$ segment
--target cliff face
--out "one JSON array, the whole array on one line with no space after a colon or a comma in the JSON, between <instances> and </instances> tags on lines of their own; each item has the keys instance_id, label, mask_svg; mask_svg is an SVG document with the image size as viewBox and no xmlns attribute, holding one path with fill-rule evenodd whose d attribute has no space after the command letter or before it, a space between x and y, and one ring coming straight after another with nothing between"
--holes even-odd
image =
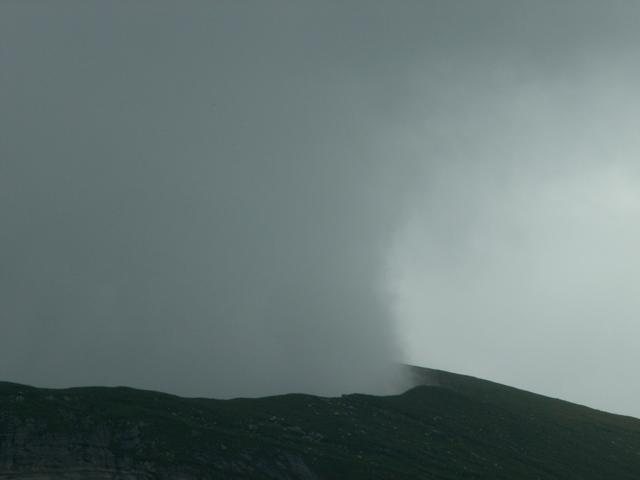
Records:
<instances>
[{"instance_id":1,"label":"cliff face","mask_svg":"<svg viewBox=\"0 0 640 480\"><path fill-rule=\"evenodd\" d=\"M239 451L236 432L215 431L216 420L207 422L205 410L190 407L191 401L172 396L125 389L100 389L42 390L18 385L2 384L0 390L0 479L56 480L61 479L104 479L131 480L164 479L187 480L205 478L285 478L316 479L301 457L285 449L269 447L257 449L249 443ZM192 414L197 411L203 418L195 419Z\"/></svg>"},{"instance_id":2,"label":"cliff face","mask_svg":"<svg viewBox=\"0 0 640 480\"><path fill-rule=\"evenodd\" d=\"M415 368L417 383L428 381L432 385L417 387L401 395L386 397L349 395L338 398L323 398L306 395L287 395L260 399L214 400L181 398L165 394L122 388L88 388L50 390L0 383L0 480L17 479L44 480L70 479L167 480L244 479L461 479L596 479L637 480L640 476L640 420L612 415L473 378Z\"/></svg>"},{"instance_id":3,"label":"cliff face","mask_svg":"<svg viewBox=\"0 0 640 480\"><path fill-rule=\"evenodd\" d=\"M262 455L249 451L226 453L227 448L224 444L194 446L200 451L188 462L178 461L174 463L175 453L153 440L143 439L140 432L144 422L115 425L93 423L90 419L71 413L67 419L78 425L78 432L58 431L49 421L33 418L22 419L12 418L2 422L2 437L0 443L0 479L56 480L60 479L107 480L140 480L163 479L188 480L204 478L252 478L256 475L261 478L286 479L290 478L311 479L317 478L306 466L303 459L289 452L273 449ZM152 460L148 460L145 453L151 448L157 448ZM200 461L192 465L192 460Z\"/></svg>"},{"instance_id":4,"label":"cliff face","mask_svg":"<svg viewBox=\"0 0 640 480\"><path fill-rule=\"evenodd\" d=\"M199 465L181 461L171 462L174 455L170 450L158 451L167 461L145 461L144 451L150 446L140 439L139 429L135 426L112 428L97 425L94 429L86 429L81 433L50 433L48 423L28 420L2 425L3 437L0 446L0 479L56 480L60 479L107 480L144 480L158 479L193 480L203 478L235 478L312 479L317 478L308 468L300 457L289 452L272 450L266 455L253 455L249 451L225 454L225 445L205 447L193 458L200 461Z\"/></svg>"},{"instance_id":5,"label":"cliff face","mask_svg":"<svg viewBox=\"0 0 640 480\"><path fill-rule=\"evenodd\" d=\"M104 425L97 425L92 428L83 428L77 432L65 431L56 431L50 427L50 423L42 418L17 416L8 418L6 410L0 416L3 417L0 445L0 478L50 479L57 478L83 478L132 480L136 478L147 478L139 472L133 472L133 462L131 456L126 454L117 456L112 449L114 445L123 445L135 449L140 440L137 429L133 427L116 432ZM82 423L83 418L74 419L72 414L68 420ZM24 397L19 395L20 401L24 401Z\"/></svg>"}]
</instances>

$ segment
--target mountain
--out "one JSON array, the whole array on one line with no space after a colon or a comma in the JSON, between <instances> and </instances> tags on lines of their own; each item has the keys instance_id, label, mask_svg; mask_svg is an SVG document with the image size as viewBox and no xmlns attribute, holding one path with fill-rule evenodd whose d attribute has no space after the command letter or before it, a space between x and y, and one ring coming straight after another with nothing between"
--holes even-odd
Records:
<instances>
[{"instance_id":1,"label":"mountain","mask_svg":"<svg viewBox=\"0 0 640 480\"><path fill-rule=\"evenodd\" d=\"M43 389L10 383L0 383L0 478L29 480L70 479L132 480L261 479L560 479L637 480L640 476L640 419L614 415L479 379L435 370L409 367L419 385L400 395L381 397L357 394L331 398L294 394L255 399L216 400L183 398L161 393L124 388L102 388Z\"/></svg>"}]
</instances>

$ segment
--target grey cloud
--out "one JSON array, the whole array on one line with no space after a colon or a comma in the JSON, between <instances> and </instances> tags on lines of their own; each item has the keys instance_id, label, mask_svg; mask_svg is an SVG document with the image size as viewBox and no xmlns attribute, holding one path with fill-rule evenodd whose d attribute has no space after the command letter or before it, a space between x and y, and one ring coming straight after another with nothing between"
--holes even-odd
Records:
<instances>
[{"instance_id":1,"label":"grey cloud","mask_svg":"<svg viewBox=\"0 0 640 480\"><path fill-rule=\"evenodd\" d=\"M501 75L483 84L462 77L441 92L456 91L458 103L439 105L434 121L434 109L415 105L403 137L406 155L425 157L424 172L396 244L392 257L390 283L396 294L396 314L404 326L407 354L414 362L458 370L617 412L638 414L633 400L640 393L632 380L638 360L636 316L639 310L635 285L640 269L634 251L640 237L637 221L640 213L640 180L637 159L638 70L624 48L611 56L568 57L562 72L549 71L532 77Z\"/></svg>"},{"instance_id":2,"label":"grey cloud","mask_svg":"<svg viewBox=\"0 0 640 480\"><path fill-rule=\"evenodd\" d=\"M10 114L3 117L3 271L2 378L49 385L122 383L201 395L252 395L298 390L332 394L352 390L389 391L396 386L393 363L399 359L379 277L391 212L385 205L397 186L379 173L386 162L370 147L378 126L369 120L380 108L369 101L375 82L360 89L358 70L341 63L331 68L336 52L318 47L306 8L277 10L198 4L186 9L156 4L95 3L58 5L5 5L3 103Z\"/></svg>"},{"instance_id":3,"label":"grey cloud","mask_svg":"<svg viewBox=\"0 0 640 480\"><path fill-rule=\"evenodd\" d=\"M56 2L4 2L0 7L0 130L0 249L0 378L44 385L125 384L195 395L256 395L294 390L311 392L390 391L398 387L392 362L403 359L476 374L626 412L637 392L614 385L610 371L637 363L632 342L637 302L633 301L636 186L636 27L640 8L632 1L518 1L448 2ZM605 400L589 383L590 378L619 392Z\"/></svg>"}]
</instances>

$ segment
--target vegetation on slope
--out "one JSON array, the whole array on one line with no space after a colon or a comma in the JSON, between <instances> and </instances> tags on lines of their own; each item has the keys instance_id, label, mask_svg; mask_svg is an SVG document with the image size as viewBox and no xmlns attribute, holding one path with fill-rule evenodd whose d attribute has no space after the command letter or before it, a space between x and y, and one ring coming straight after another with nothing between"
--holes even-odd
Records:
<instances>
[{"instance_id":1,"label":"vegetation on slope","mask_svg":"<svg viewBox=\"0 0 640 480\"><path fill-rule=\"evenodd\" d=\"M396 396L379 397L358 394L327 398L296 394L256 399L215 400L207 399L187 399L161 393L123 388L79 388L59 390L41 389L6 383L0 385L0 476L41 469L52 475L67 470L99 470L131 474L131 478L189 478L412 479L640 479L640 420L610 414L466 376L412 367L418 382L429 382Z\"/></svg>"}]
</instances>

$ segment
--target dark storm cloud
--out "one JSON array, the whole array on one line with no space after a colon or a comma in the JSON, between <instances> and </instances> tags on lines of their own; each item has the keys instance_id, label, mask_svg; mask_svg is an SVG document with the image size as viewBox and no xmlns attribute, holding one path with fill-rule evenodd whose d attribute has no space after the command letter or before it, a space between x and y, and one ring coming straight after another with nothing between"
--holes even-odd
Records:
<instances>
[{"instance_id":1,"label":"dark storm cloud","mask_svg":"<svg viewBox=\"0 0 640 480\"><path fill-rule=\"evenodd\" d=\"M360 73L365 65L349 65L359 48L346 53L325 29L333 24L321 8L289 5L187 4L96 2L36 3L3 5L2 24L3 106L2 201L2 378L49 385L122 383L192 394L245 395L297 390L330 393L352 390L384 390L393 387L392 362L398 359L380 280L380 265L391 224L388 202L398 185L374 150L384 88Z\"/></svg>"},{"instance_id":2,"label":"dark storm cloud","mask_svg":"<svg viewBox=\"0 0 640 480\"><path fill-rule=\"evenodd\" d=\"M586 348L571 350L567 333L585 312L563 308L558 292L567 284L574 304L603 285L584 287L577 257L563 263L568 251L586 252L621 239L628 257L634 234L609 224L601 236L591 231L615 204L632 221L636 188L633 174L635 92L638 7L632 2L558 1L301 2L32 2L4 2L0 7L0 139L1 295L0 378L45 385L126 384L200 395L251 395L296 390L325 393L393 390L393 361L403 358L397 343L409 343L409 360L466 370L556 394L580 368L569 369L556 381L550 373L562 361L561 348L581 361L591 361ZM625 326L638 310L626 286L599 306L623 305ZM598 343L598 320L593 314L581 345L597 345L603 359L616 342ZM388 282L399 306L399 341L389 315ZM590 275L610 272L622 253L585 269ZM551 335L557 347L540 354L539 338ZM560 393L593 399L578 384ZM570 198L563 210L549 198ZM633 281L634 266L616 284ZM528 275L529 283L518 289L517 275ZM477 347L482 335L497 348ZM522 362L504 361L512 354L512 345ZM538 277L526 273L539 264Z\"/></svg>"}]
</instances>

